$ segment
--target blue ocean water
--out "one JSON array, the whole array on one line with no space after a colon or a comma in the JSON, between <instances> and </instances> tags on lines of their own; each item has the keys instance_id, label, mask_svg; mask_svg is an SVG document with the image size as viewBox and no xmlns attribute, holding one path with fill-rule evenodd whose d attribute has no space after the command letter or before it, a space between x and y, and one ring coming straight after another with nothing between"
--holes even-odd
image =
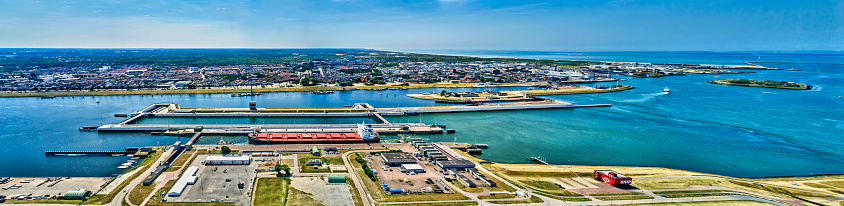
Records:
<instances>
[{"instance_id":1,"label":"blue ocean water","mask_svg":"<svg viewBox=\"0 0 844 206\"><path fill-rule=\"evenodd\" d=\"M776 70L742 74L716 75L695 75L654 78L626 78L622 83L636 86L633 90L612 93L551 96L557 99L579 103L611 103L613 107L599 108L442 114L388 118L392 121L446 124L457 130L456 134L420 135L433 141L452 141L485 143L491 145L481 157L494 161L522 164L527 156L542 156L557 164L658 166L734 176L749 177L844 173L844 155L842 139L844 132L844 87L844 61L842 53L794 54L779 52L761 58L781 56L761 64L768 67L793 68L800 71ZM123 119L113 117L113 113L127 113L155 102L177 102L183 107L246 107L249 101L257 101L259 107L339 107L365 101L377 107L437 105L430 101L408 98L403 94L436 91L443 89L413 89L403 90L338 92L330 95L288 92L233 98L226 94L101 96L99 104L91 97L45 99L31 98L0 98L0 140L5 143L0 145L0 176L106 176L121 172L115 168L126 159L107 157L44 157L45 150L116 150L134 146L162 145L175 140L166 137L139 133L94 133L76 131L81 126L118 122ZM758 54L736 53L720 53L701 56L692 52L660 54L648 52L615 55L605 53L580 53L580 57L592 60L652 62L685 63L739 64L759 59ZM705 82L721 78L740 78L790 81L814 85L814 90L803 91L714 85ZM488 56L497 53L504 57L535 58L536 52L487 51L462 55ZM550 59L576 59L569 55L541 54ZM213 144L223 137L211 137L199 141ZM471 91L485 88L462 88L449 91ZM241 139L233 138L225 141L244 143ZM671 88L670 94L661 93L664 87ZM385 135L382 139L393 139L398 137Z\"/></svg>"}]
</instances>

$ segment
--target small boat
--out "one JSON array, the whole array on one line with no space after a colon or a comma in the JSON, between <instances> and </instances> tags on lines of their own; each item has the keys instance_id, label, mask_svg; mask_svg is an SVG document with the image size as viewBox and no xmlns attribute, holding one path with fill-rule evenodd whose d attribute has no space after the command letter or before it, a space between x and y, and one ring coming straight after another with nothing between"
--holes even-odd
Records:
<instances>
[{"instance_id":1,"label":"small boat","mask_svg":"<svg viewBox=\"0 0 844 206\"><path fill-rule=\"evenodd\" d=\"M382 95L382 93L379 93L379 95Z\"/></svg>"},{"instance_id":2,"label":"small boat","mask_svg":"<svg viewBox=\"0 0 844 206\"><path fill-rule=\"evenodd\" d=\"M667 88L664 88L663 92L668 93L669 92L669 88L665 87Z\"/></svg>"},{"instance_id":3,"label":"small boat","mask_svg":"<svg viewBox=\"0 0 844 206\"><path fill-rule=\"evenodd\" d=\"M401 90L408 90L408 88L401 88Z\"/></svg>"},{"instance_id":4,"label":"small boat","mask_svg":"<svg viewBox=\"0 0 844 206\"><path fill-rule=\"evenodd\" d=\"M41 99L53 99L57 97L54 96L42 96Z\"/></svg>"},{"instance_id":5,"label":"small boat","mask_svg":"<svg viewBox=\"0 0 844 206\"><path fill-rule=\"evenodd\" d=\"M96 98L96 103L100 103L101 102L97 99Z\"/></svg>"}]
</instances>

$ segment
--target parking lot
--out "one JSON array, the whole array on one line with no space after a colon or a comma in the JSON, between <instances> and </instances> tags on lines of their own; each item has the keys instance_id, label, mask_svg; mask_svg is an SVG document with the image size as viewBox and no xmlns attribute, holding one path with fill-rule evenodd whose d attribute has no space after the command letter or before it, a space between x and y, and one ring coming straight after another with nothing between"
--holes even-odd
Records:
<instances>
[{"instance_id":1,"label":"parking lot","mask_svg":"<svg viewBox=\"0 0 844 206\"><path fill-rule=\"evenodd\" d=\"M85 189L90 191L93 193L97 192L102 185L105 184L108 178L95 178L81 177L77 178L62 178L57 184L56 181L52 181L41 184L48 178L13 178L14 180L0 186L0 188L5 188L12 185L18 185L21 187L17 189L6 189L0 190L0 195L9 197L10 196L24 194L32 194L32 196L41 196L48 195L53 196L58 194L62 194L75 189ZM28 183L23 183L28 181Z\"/></svg>"},{"instance_id":2,"label":"parking lot","mask_svg":"<svg viewBox=\"0 0 844 206\"><path fill-rule=\"evenodd\" d=\"M255 171L259 163L254 161L249 165L203 165L206 155L199 155L190 166L196 166L199 168L196 175L198 179L194 185L188 185L180 197L166 197L167 202L205 202L217 200L239 202L248 204L251 198L248 193L252 190L254 178L256 175ZM242 182L244 186L241 190L238 186Z\"/></svg>"},{"instance_id":3,"label":"parking lot","mask_svg":"<svg viewBox=\"0 0 844 206\"><path fill-rule=\"evenodd\" d=\"M431 164L426 165L422 162L417 160L418 163L425 169L426 173L417 173L413 175L401 172L399 167L388 167L386 171L381 166L385 166L384 161L380 156L370 155L366 159L371 168L375 169L380 180L384 181L389 186L391 190L399 190L422 191L426 188L432 187L432 185L426 183L427 178L433 181L437 179L442 179L443 176L439 173L439 169ZM404 181L406 178L407 182Z\"/></svg>"}]
</instances>

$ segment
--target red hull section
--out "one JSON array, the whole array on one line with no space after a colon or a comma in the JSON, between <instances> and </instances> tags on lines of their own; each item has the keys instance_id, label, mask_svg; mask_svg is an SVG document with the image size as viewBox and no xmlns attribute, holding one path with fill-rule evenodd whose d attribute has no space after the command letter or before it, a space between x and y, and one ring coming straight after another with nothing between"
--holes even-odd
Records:
<instances>
[{"instance_id":1,"label":"red hull section","mask_svg":"<svg viewBox=\"0 0 844 206\"><path fill-rule=\"evenodd\" d=\"M271 133L256 132L249 134L249 142L255 144L295 144L318 143L331 144L354 143L375 143L380 142L378 138L367 140L364 139L359 135L355 133Z\"/></svg>"},{"instance_id":2,"label":"red hull section","mask_svg":"<svg viewBox=\"0 0 844 206\"><path fill-rule=\"evenodd\" d=\"M593 174L595 179L599 180L607 184L612 185L628 185L632 183L632 178L629 177L611 170L595 170Z\"/></svg>"}]
</instances>

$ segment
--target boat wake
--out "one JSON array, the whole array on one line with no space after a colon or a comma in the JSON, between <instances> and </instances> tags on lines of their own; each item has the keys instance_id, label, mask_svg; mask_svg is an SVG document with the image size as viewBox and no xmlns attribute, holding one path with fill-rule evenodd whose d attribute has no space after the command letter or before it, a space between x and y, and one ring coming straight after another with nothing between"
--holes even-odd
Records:
<instances>
[{"instance_id":1,"label":"boat wake","mask_svg":"<svg viewBox=\"0 0 844 206\"><path fill-rule=\"evenodd\" d=\"M631 103L640 102L645 102L657 97L660 96L670 94L665 92L664 92L660 92L658 93L644 94L640 94L644 97L637 99L633 99L620 101L623 102Z\"/></svg>"}]
</instances>

